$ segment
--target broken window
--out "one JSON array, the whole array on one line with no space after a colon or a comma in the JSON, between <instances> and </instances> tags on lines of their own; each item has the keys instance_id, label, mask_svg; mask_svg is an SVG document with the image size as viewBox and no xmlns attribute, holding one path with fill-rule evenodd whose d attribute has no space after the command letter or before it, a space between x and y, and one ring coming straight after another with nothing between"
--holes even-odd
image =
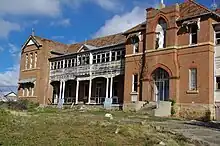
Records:
<instances>
[{"instance_id":1,"label":"broken window","mask_svg":"<svg viewBox=\"0 0 220 146\"><path fill-rule=\"evenodd\" d=\"M197 31L198 30L198 26L196 25L192 25L190 28L190 44L197 44L198 35L197 37L198 34Z\"/></svg>"}]
</instances>

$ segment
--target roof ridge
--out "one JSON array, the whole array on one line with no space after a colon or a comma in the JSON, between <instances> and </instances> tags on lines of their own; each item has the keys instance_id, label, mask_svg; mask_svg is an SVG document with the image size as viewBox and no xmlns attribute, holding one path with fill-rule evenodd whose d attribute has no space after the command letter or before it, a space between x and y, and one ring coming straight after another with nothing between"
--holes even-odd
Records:
<instances>
[{"instance_id":1,"label":"roof ridge","mask_svg":"<svg viewBox=\"0 0 220 146\"><path fill-rule=\"evenodd\" d=\"M210 12L212 12L210 9L203 5L193 0L188 0L191 2L192 2L198 6L205 9Z\"/></svg>"},{"instance_id":2,"label":"roof ridge","mask_svg":"<svg viewBox=\"0 0 220 146\"><path fill-rule=\"evenodd\" d=\"M67 47L67 44L57 41L47 38L39 36L33 35L35 36L31 36L35 38L36 36L36 40L38 38L42 40L46 40L49 41L56 43L63 44L61 45L66 45Z\"/></svg>"},{"instance_id":3,"label":"roof ridge","mask_svg":"<svg viewBox=\"0 0 220 146\"><path fill-rule=\"evenodd\" d=\"M78 42L73 44L69 44L69 46L74 45L81 44L82 45L88 42L89 41L97 40L98 39L102 39L108 37L119 35L123 35L123 33L121 32L119 33L113 34L100 37L90 39L86 41ZM85 44L88 45L90 44Z\"/></svg>"}]
</instances>

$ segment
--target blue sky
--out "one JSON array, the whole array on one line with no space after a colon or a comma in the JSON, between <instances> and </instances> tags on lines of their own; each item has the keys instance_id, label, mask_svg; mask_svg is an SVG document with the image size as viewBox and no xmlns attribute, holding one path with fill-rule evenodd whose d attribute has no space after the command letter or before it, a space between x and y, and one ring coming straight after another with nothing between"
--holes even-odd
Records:
<instances>
[{"instance_id":1,"label":"blue sky","mask_svg":"<svg viewBox=\"0 0 220 146\"><path fill-rule=\"evenodd\" d=\"M35 28L35 35L58 41L67 44L78 42L93 38L124 31L129 28L145 20L145 9L149 7L156 7L160 0L0 0L0 62L0 85L16 85L18 76L20 53L21 46L26 40L31 33L31 29ZM163 0L166 5L183 2L185 0ZM197 2L210 7L212 0L197 0ZM217 3L220 0L216 0Z\"/></svg>"}]
</instances>

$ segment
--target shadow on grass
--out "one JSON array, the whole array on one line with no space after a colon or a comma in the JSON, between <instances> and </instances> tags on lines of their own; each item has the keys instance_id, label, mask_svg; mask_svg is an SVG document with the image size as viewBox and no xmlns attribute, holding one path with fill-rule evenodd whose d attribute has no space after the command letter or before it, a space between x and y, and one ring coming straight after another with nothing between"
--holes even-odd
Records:
<instances>
[{"instance_id":1,"label":"shadow on grass","mask_svg":"<svg viewBox=\"0 0 220 146\"><path fill-rule=\"evenodd\" d=\"M208 122L194 121L190 121L192 122L185 122L184 124L196 126L201 126L202 127L216 129L214 130L220 131L220 123Z\"/></svg>"}]
</instances>

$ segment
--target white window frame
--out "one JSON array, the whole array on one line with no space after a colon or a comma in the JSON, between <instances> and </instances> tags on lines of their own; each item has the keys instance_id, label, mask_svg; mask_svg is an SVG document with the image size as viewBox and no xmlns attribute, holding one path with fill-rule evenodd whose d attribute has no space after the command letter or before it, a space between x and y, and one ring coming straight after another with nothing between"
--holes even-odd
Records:
<instances>
[{"instance_id":1,"label":"white window frame","mask_svg":"<svg viewBox=\"0 0 220 146\"><path fill-rule=\"evenodd\" d=\"M197 89L197 75L198 73L197 68L190 68L189 71L189 90L192 91L196 91ZM194 79L192 79L193 77L194 76L195 76L195 77L194 81L191 81ZM193 75L193 71L195 71L195 75L194 75ZM192 83L194 82L195 82L196 83Z\"/></svg>"},{"instance_id":2,"label":"white window frame","mask_svg":"<svg viewBox=\"0 0 220 146\"><path fill-rule=\"evenodd\" d=\"M191 45L198 44L198 28L196 33L197 37L197 43L192 43L192 35L195 33L192 33L192 27L194 26L190 26L189 29L190 30L189 37L189 44ZM197 25L195 24L194 24L192 25Z\"/></svg>"},{"instance_id":3,"label":"white window frame","mask_svg":"<svg viewBox=\"0 0 220 146\"><path fill-rule=\"evenodd\" d=\"M138 74L133 74L132 77L132 92L139 92L134 90L135 88L135 76L137 76L137 83L138 81ZM137 89L138 91L138 86Z\"/></svg>"},{"instance_id":4,"label":"white window frame","mask_svg":"<svg viewBox=\"0 0 220 146\"><path fill-rule=\"evenodd\" d=\"M35 52L35 59L34 64L35 62L34 67L35 68L37 68L37 59L38 61L37 56L37 52Z\"/></svg>"},{"instance_id":5,"label":"white window frame","mask_svg":"<svg viewBox=\"0 0 220 146\"><path fill-rule=\"evenodd\" d=\"M30 53L30 67L29 65L30 69L32 69L33 59L33 53Z\"/></svg>"},{"instance_id":6,"label":"white window frame","mask_svg":"<svg viewBox=\"0 0 220 146\"><path fill-rule=\"evenodd\" d=\"M25 61L25 70L29 69L28 68L28 54L26 54L25 58L26 56Z\"/></svg>"}]
</instances>

